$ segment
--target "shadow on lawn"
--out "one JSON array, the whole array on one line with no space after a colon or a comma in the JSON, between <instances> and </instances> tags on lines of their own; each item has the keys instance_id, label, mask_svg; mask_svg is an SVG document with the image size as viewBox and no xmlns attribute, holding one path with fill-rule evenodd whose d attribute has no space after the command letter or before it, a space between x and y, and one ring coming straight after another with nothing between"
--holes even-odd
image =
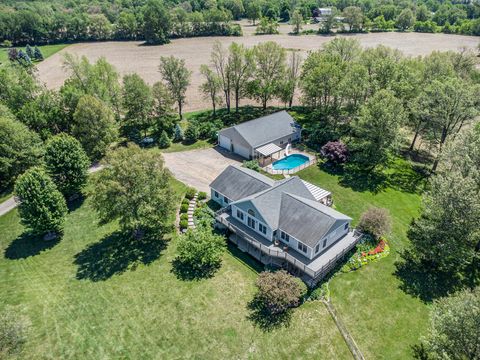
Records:
<instances>
[{"instance_id":1,"label":"shadow on lawn","mask_svg":"<svg viewBox=\"0 0 480 360\"><path fill-rule=\"evenodd\" d=\"M249 302L247 308L251 311L247 318L251 321L264 332L269 332L282 327L288 327L291 323L292 314L292 310L289 309L281 313L275 314L271 314L263 305L258 299L254 297L254 299Z\"/></svg>"},{"instance_id":2,"label":"shadow on lawn","mask_svg":"<svg viewBox=\"0 0 480 360\"><path fill-rule=\"evenodd\" d=\"M327 162L320 162L318 166L322 170L332 175L340 176L339 182L342 186L350 188L355 191L360 192L368 191L376 194L388 188L410 193L421 193L425 185L425 181L429 174L424 167L415 164L392 162L387 169L368 172L358 170L353 166L343 167L335 166Z\"/></svg>"},{"instance_id":3,"label":"shadow on lawn","mask_svg":"<svg viewBox=\"0 0 480 360\"><path fill-rule=\"evenodd\" d=\"M61 237L57 237L56 239L48 241L44 240L43 236L39 235L34 235L29 232L25 232L10 243L8 247L5 250L4 256L8 259L13 260L23 259L40 254L43 251L53 248L60 241Z\"/></svg>"},{"instance_id":4,"label":"shadow on lawn","mask_svg":"<svg viewBox=\"0 0 480 360\"><path fill-rule=\"evenodd\" d=\"M108 279L114 275L122 273L129 269L134 270L138 264L143 264L147 265L159 258L161 253L166 248L166 241L147 237L142 239L136 239L119 231L117 231L106 236L98 242L90 245L75 256L74 262L78 267L76 278L80 280L103 281Z\"/></svg>"}]
</instances>

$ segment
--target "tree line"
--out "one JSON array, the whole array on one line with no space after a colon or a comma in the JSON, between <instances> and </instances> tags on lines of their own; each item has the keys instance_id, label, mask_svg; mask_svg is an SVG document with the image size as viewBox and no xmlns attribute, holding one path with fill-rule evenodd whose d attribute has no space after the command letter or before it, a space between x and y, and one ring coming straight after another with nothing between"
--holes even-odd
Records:
<instances>
[{"instance_id":1,"label":"tree line","mask_svg":"<svg viewBox=\"0 0 480 360\"><path fill-rule=\"evenodd\" d=\"M119 3L102 0L91 2L85 0L73 2L35 0L30 2L5 2L0 5L0 42L14 45L60 43L76 41L121 40L143 40L150 44L160 44L168 42L170 38L183 37L221 35L241 35L241 28L229 21L247 18L254 23L261 21L259 33L275 33L276 21L300 23L318 14L318 7L331 7L332 15L323 16L320 26L320 32L329 33L334 27L341 31L356 32L371 31L412 30L422 32L438 32L480 35L480 5L476 2L463 2L434 0L415 2L410 0L399 3L394 1L368 0L298 0L294 1L256 0L188 0L180 3L172 0L146 0Z\"/></svg>"}]
</instances>

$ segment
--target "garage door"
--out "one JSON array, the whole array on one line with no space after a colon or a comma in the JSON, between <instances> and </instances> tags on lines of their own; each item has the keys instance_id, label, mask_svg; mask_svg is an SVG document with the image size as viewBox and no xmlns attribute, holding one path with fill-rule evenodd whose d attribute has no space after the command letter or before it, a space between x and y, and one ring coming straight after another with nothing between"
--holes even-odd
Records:
<instances>
[{"instance_id":1,"label":"garage door","mask_svg":"<svg viewBox=\"0 0 480 360\"><path fill-rule=\"evenodd\" d=\"M230 138L226 137L222 135L219 135L219 143L220 147L224 148L230 151L231 151L231 142Z\"/></svg>"},{"instance_id":2,"label":"garage door","mask_svg":"<svg viewBox=\"0 0 480 360\"><path fill-rule=\"evenodd\" d=\"M235 144L234 147L234 152L245 158L249 159L250 157L250 151L248 148Z\"/></svg>"}]
</instances>

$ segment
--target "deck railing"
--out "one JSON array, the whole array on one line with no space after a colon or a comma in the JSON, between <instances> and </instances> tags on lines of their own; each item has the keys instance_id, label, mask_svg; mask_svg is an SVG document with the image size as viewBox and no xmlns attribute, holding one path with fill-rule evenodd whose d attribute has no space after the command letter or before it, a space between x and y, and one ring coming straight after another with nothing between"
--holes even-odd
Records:
<instances>
[{"instance_id":1,"label":"deck railing","mask_svg":"<svg viewBox=\"0 0 480 360\"><path fill-rule=\"evenodd\" d=\"M221 215L229 212L230 211L226 208L219 210L216 214L216 219L230 230L239 235L250 244L261 251L265 254L278 258L284 259L297 268L305 273L313 279L316 279L327 274L335 265L339 259L340 259L354 247L362 235L360 232L355 229L353 235L357 240L347 246L338 254L326 264L322 266L319 270L315 271L311 269L301 261L287 252L276 250L264 245L253 237L231 222L222 216Z\"/></svg>"},{"instance_id":2,"label":"deck railing","mask_svg":"<svg viewBox=\"0 0 480 360\"><path fill-rule=\"evenodd\" d=\"M268 165L265 169L267 173L272 174L293 174L310 166L316 163L317 161L315 157L311 158L310 158L308 162L306 162L303 164L291 169L279 170L273 169L272 165Z\"/></svg>"}]
</instances>

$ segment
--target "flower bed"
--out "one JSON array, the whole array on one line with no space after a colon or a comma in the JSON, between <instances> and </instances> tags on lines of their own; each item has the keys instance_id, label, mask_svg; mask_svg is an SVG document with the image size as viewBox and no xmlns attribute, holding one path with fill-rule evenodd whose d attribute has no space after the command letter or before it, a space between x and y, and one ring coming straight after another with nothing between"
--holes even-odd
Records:
<instances>
[{"instance_id":1,"label":"flower bed","mask_svg":"<svg viewBox=\"0 0 480 360\"><path fill-rule=\"evenodd\" d=\"M373 238L366 236L362 240L357 246L357 250L348 261L341 269L341 272L348 272L356 270L366 265L371 262L376 261L382 258L387 256L390 252L390 248L386 239L381 237L377 244L373 243Z\"/></svg>"}]
</instances>

